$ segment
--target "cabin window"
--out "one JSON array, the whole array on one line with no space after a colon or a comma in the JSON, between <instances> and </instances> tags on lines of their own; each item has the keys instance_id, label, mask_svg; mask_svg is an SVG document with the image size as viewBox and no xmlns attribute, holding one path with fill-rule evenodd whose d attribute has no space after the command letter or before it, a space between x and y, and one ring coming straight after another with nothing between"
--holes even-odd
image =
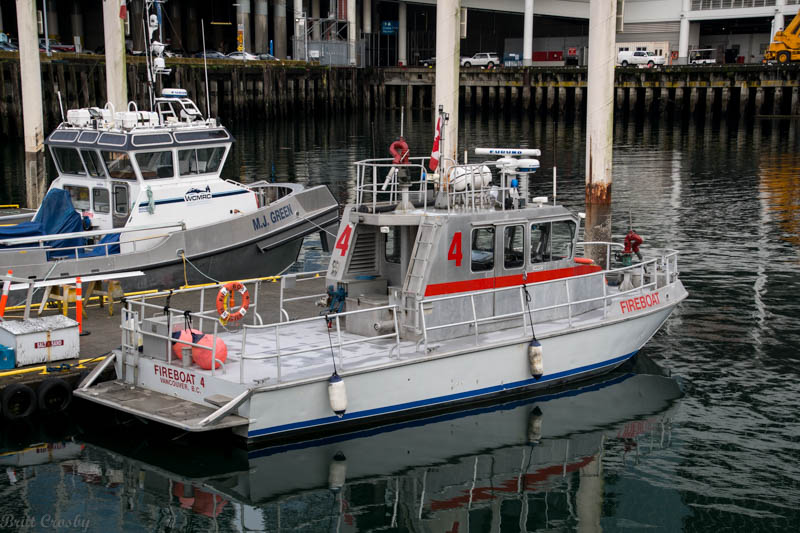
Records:
<instances>
[{"instance_id":1,"label":"cabin window","mask_svg":"<svg viewBox=\"0 0 800 533\"><path fill-rule=\"evenodd\" d=\"M389 233L384 234L384 249L386 262L399 264L401 261L401 235L400 233L401 229L399 226L395 226L390 229Z\"/></svg>"},{"instance_id":2,"label":"cabin window","mask_svg":"<svg viewBox=\"0 0 800 533\"><path fill-rule=\"evenodd\" d=\"M132 180L137 179L131 162L129 156L126 152L102 151L101 153L110 177L114 179L128 179Z\"/></svg>"},{"instance_id":3,"label":"cabin window","mask_svg":"<svg viewBox=\"0 0 800 533\"><path fill-rule=\"evenodd\" d=\"M72 148L52 148L52 151L60 169L63 174L79 175L84 176L86 175L86 171L82 163L77 150Z\"/></svg>"},{"instance_id":4,"label":"cabin window","mask_svg":"<svg viewBox=\"0 0 800 533\"><path fill-rule=\"evenodd\" d=\"M99 158L99 155L94 150L81 150L81 154L85 165L88 171L90 176L103 179L105 178L102 163Z\"/></svg>"},{"instance_id":5,"label":"cabin window","mask_svg":"<svg viewBox=\"0 0 800 533\"><path fill-rule=\"evenodd\" d=\"M563 259L567 259L572 257L572 248L576 225L571 221L559 221L555 222L542 224L535 224L531 226L531 263L538 263Z\"/></svg>"},{"instance_id":6,"label":"cabin window","mask_svg":"<svg viewBox=\"0 0 800 533\"><path fill-rule=\"evenodd\" d=\"M494 269L494 240L495 230L492 226L491 227L477 228L472 231L471 246L471 267L473 272L487 271Z\"/></svg>"},{"instance_id":7,"label":"cabin window","mask_svg":"<svg viewBox=\"0 0 800 533\"><path fill-rule=\"evenodd\" d=\"M531 227L530 240L531 238L531 264L540 263L550 259L545 259L545 255L549 255L547 252L547 238L549 226L548 224L533 224Z\"/></svg>"},{"instance_id":8,"label":"cabin window","mask_svg":"<svg viewBox=\"0 0 800 533\"><path fill-rule=\"evenodd\" d=\"M572 249L575 232L575 224L571 221L559 221L552 223L551 236L551 260L568 259L572 258Z\"/></svg>"},{"instance_id":9,"label":"cabin window","mask_svg":"<svg viewBox=\"0 0 800 533\"><path fill-rule=\"evenodd\" d=\"M219 147L203 148L197 149L179 150L178 155L179 172L181 176L189 176L208 173L215 173L219 170L225 151L225 147Z\"/></svg>"},{"instance_id":10,"label":"cabin window","mask_svg":"<svg viewBox=\"0 0 800 533\"><path fill-rule=\"evenodd\" d=\"M101 213L105 214L110 213L110 196L108 190L104 188L93 188L92 193L93 211L96 213Z\"/></svg>"},{"instance_id":11,"label":"cabin window","mask_svg":"<svg viewBox=\"0 0 800 533\"><path fill-rule=\"evenodd\" d=\"M173 157L172 151L160 151L156 152L142 152L136 154L136 160L143 179L147 179L170 178L174 176Z\"/></svg>"},{"instance_id":12,"label":"cabin window","mask_svg":"<svg viewBox=\"0 0 800 533\"><path fill-rule=\"evenodd\" d=\"M63 189L69 193L74 208L81 211L90 210L89 189L90 188L81 186L65 185Z\"/></svg>"},{"instance_id":13,"label":"cabin window","mask_svg":"<svg viewBox=\"0 0 800 533\"><path fill-rule=\"evenodd\" d=\"M524 251L524 226L518 225L505 227L504 232L504 269L514 269L523 267L525 258Z\"/></svg>"},{"instance_id":14,"label":"cabin window","mask_svg":"<svg viewBox=\"0 0 800 533\"><path fill-rule=\"evenodd\" d=\"M127 215L129 211L128 202L128 190L127 186L120 185L114 187L114 214L123 216Z\"/></svg>"}]
</instances>

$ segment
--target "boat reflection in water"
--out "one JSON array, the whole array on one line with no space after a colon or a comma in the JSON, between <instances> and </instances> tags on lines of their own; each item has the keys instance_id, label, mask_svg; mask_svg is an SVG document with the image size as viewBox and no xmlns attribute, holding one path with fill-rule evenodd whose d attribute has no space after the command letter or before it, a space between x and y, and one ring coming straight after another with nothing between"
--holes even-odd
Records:
<instances>
[{"instance_id":1,"label":"boat reflection in water","mask_svg":"<svg viewBox=\"0 0 800 533\"><path fill-rule=\"evenodd\" d=\"M455 527L494 531L502 521L514 521L532 528L576 524L599 523L603 496L603 463L612 454L637 454L644 439L649 449L669 446L673 404L682 394L675 380L662 376L618 372L599 380L552 394L323 439L248 451L205 440L190 445L181 440L142 443L140 439L130 439L130 427L116 439L107 432L89 448L92 456L110 454L107 464L117 464L126 471L126 501L151 502L159 507L169 500L174 511L188 513L183 519L211 518L216 526L270 531L371 529L380 526L432 531L453 531Z\"/></svg>"}]
</instances>

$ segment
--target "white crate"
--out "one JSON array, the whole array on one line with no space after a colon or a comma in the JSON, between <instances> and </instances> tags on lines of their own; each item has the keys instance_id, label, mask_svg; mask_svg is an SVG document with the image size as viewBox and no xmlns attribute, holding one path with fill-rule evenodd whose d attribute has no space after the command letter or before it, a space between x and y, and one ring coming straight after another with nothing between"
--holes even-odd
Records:
<instances>
[{"instance_id":1,"label":"white crate","mask_svg":"<svg viewBox=\"0 0 800 533\"><path fill-rule=\"evenodd\" d=\"M78 325L76 321L62 315L54 315L45 317L18 321L8 321L0 322L0 343L15 350L16 367L73 359L79 357L79 336Z\"/></svg>"}]
</instances>

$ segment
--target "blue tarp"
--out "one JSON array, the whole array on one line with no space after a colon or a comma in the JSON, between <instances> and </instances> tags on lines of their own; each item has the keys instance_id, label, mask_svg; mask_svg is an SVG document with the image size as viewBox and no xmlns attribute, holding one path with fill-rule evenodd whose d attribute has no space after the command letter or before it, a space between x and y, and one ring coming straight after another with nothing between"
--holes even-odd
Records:
<instances>
[{"instance_id":1,"label":"blue tarp","mask_svg":"<svg viewBox=\"0 0 800 533\"><path fill-rule=\"evenodd\" d=\"M119 243L120 233L106 234L97 244L100 245L104 245L108 244L108 255L118 254L120 251L120 247ZM93 246L95 247L85 249L79 252L79 257L97 257L106 255L106 246Z\"/></svg>"},{"instance_id":2,"label":"blue tarp","mask_svg":"<svg viewBox=\"0 0 800 533\"><path fill-rule=\"evenodd\" d=\"M75 210L68 192L62 189L51 189L45 197L33 221L21 223L13 226L0 227L0 240L33 236L54 235L65 233L78 232L83 231L82 217ZM47 247L58 248L86 245L86 238L74 238L70 239L56 239L46 242ZM74 255L73 251L54 252L48 252L48 257L70 255Z\"/></svg>"}]
</instances>

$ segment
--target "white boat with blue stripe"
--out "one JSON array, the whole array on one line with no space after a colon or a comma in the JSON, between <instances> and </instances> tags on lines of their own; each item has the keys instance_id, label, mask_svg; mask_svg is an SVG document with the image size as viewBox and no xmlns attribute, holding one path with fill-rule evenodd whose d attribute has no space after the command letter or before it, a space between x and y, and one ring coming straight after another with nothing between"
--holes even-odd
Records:
<instances>
[{"instance_id":1,"label":"white boat with blue stripe","mask_svg":"<svg viewBox=\"0 0 800 533\"><path fill-rule=\"evenodd\" d=\"M235 330L222 330L206 308L190 314L196 327L211 338L202 347L198 341L190 359L186 349L180 361L175 355L182 345L172 342L185 326L185 311L163 308L142 298L129 298L122 321L125 341L113 358L118 379L97 385L90 375L75 394L92 401L192 432L228 428L248 440L292 438L299 434L328 433L487 400L536 393L610 371L635 356L687 294L678 276L678 252L641 247L642 239L632 230L623 243L579 243L580 217L547 197L534 196L538 150L494 150L504 157L485 161L492 150L478 149L479 161L448 165L436 175L425 171L423 159L362 161L357 164L355 202L345 208L328 268L324 273L293 274L282 279L279 301L280 319L264 324L254 316ZM299 304L324 296L325 311Z\"/></svg>"},{"instance_id":2,"label":"white boat with blue stripe","mask_svg":"<svg viewBox=\"0 0 800 533\"><path fill-rule=\"evenodd\" d=\"M123 281L128 290L176 287L216 279L232 279L282 273L295 261L305 236L319 232L324 246L328 244L326 229L333 231L338 223L338 204L325 185L310 188L288 183L240 183L220 178L234 140L229 132L214 119L205 119L183 89L165 89L162 97L154 99L154 111L139 111L133 101L125 111L115 112L112 107L69 110L65 121L45 140L58 174L32 221L0 228L0 268L13 270L16 276L39 279L76 276L142 269L146 276ZM185 268L187 261L198 268Z\"/></svg>"}]
</instances>

